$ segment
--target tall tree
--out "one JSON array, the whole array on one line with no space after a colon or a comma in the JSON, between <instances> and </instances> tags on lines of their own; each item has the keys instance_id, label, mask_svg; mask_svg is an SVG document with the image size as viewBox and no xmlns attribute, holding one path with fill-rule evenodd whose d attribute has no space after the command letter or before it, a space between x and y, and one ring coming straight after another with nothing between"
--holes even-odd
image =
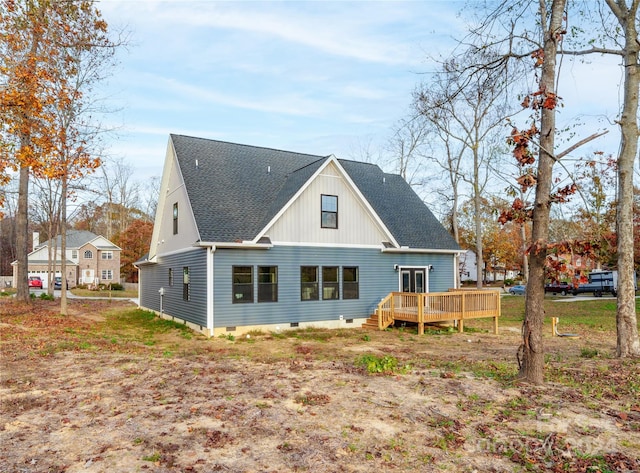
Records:
<instances>
[{"instance_id":1,"label":"tall tree","mask_svg":"<svg viewBox=\"0 0 640 473\"><path fill-rule=\"evenodd\" d=\"M501 72L488 67L484 68L474 68L477 63L488 63L495 59L495 53L491 47L475 47L471 46L462 56L445 62L440 73L435 75L432 82L423 85L414 95L417 109L442 136L447 155L440 160L442 166L447 166L456 199L458 194L458 185L462 180L469 186L474 205L476 232L475 250L479 268L483 266L482 229L482 195L491 177L491 163L501 155L497 152L502 143L502 128L505 120L511 113L511 108L507 93L512 84ZM456 214L454 209L452 227L457 230ZM482 288L482 279L478 277L477 286Z\"/></svg>"},{"instance_id":2,"label":"tall tree","mask_svg":"<svg viewBox=\"0 0 640 473\"><path fill-rule=\"evenodd\" d=\"M4 87L0 91L0 112L6 126L2 128L0 175L6 175L7 167L19 171L20 178L18 212L17 257L18 299L28 300L27 274L28 192L30 174L40 175L62 180L63 202L66 195L65 180L77 169L95 167L96 161L86 156L86 142L77 122L71 123L67 118L80 116L85 89L78 87L78 83L84 81L86 58L96 58L90 52L111 46L106 36L107 26L91 0L68 1L32 0L21 2L2 0L2 14L0 18L1 48L0 70ZM69 163L69 156L81 159L73 164Z\"/></svg>"},{"instance_id":3,"label":"tall tree","mask_svg":"<svg viewBox=\"0 0 640 473\"><path fill-rule=\"evenodd\" d=\"M29 302L29 292L27 282L28 227L28 205L29 177L31 172L39 172L45 165L45 161L52 151L51 137L56 134L50 105L54 99L49 86L58 73L50 60L57 55L56 45L56 33L50 27L56 16L54 5L47 1L16 2L9 0L3 0L0 15L0 110L3 126L0 130L1 135L0 180L6 181L8 169L19 172L19 193L16 220L16 276L17 298L22 301Z\"/></svg>"},{"instance_id":4,"label":"tall tree","mask_svg":"<svg viewBox=\"0 0 640 473\"><path fill-rule=\"evenodd\" d=\"M633 167L635 158L638 152L638 141L640 134L638 123L640 76L640 25L639 10L640 0L606 0L607 5L617 20L621 29L624 43L622 48L624 68L624 96L623 107L619 122L622 138L618 159L618 195L617 218L618 273L619 277L617 301L617 345L616 354L620 357L640 356L640 343L637 324L637 315L635 311L633 215Z\"/></svg>"}]
</instances>

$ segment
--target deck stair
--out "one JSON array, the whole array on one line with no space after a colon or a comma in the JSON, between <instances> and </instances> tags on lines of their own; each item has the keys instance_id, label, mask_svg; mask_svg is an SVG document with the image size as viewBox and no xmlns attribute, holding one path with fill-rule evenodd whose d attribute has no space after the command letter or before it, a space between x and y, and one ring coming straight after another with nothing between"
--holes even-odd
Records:
<instances>
[{"instance_id":1,"label":"deck stair","mask_svg":"<svg viewBox=\"0 0 640 473\"><path fill-rule=\"evenodd\" d=\"M369 318L362 324L362 328L368 330L378 330L379 328L378 317L377 313L374 313L369 316Z\"/></svg>"}]
</instances>

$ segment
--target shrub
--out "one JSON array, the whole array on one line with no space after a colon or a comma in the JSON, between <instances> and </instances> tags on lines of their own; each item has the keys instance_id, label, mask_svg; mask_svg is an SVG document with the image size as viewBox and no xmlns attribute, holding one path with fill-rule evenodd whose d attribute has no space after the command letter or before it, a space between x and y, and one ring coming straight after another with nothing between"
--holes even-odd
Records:
<instances>
[{"instance_id":1,"label":"shrub","mask_svg":"<svg viewBox=\"0 0 640 473\"><path fill-rule=\"evenodd\" d=\"M380 357L369 354L364 354L356 360L356 365L365 367L369 373L376 373L391 374L398 373L405 374L409 366L399 366L397 358L387 355Z\"/></svg>"},{"instance_id":2,"label":"shrub","mask_svg":"<svg viewBox=\"0 0 640 473\"><path fill-rule=\"evenodd\" d=\"M122 284L118 283L111 283L110 288L111 286L111 290L118 291L122 291L124 290L124 286Z\"/></svg>"}]
</instances>

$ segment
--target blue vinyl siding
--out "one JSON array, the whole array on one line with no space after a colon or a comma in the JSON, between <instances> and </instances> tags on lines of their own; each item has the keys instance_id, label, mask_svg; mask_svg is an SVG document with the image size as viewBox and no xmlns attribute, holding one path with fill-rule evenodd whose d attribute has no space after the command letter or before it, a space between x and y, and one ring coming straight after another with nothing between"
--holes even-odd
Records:
<instances>
[{"instance_id":1,"label":"blue vinyl siding","mask_svg":"<svg viewBox=\"0 0 640 473\"><path fill-rule=\"evenodd\" d=\"M411 254L383 253L378 249L294 247L277 246L267 250L254 250L218 249L214 254L214 324L216 328L235 326L338 320L341 314L345 319L368 317L375 309L379 301L390 292L398 290L399 275L393 266L424 266L433 265L434 269L429 275L429 292L447 291L453 284L453 254ZM340 298L336 300L323 300L321 293L319 300L300 301L300 266L340 266ZM253 266L254 303L232 304L232 267L234 266ZM257 266L278 266L278 302L257 303ZM342 267L359 267L359 299L342 300ZM323 283L319 280L320 289Z\"/></svg>"},{"instance_id":2,"label":"blue vinyl siding","mask_svg":"<svg viewBox=\"0 0 640 473\"><path fill-rule=\"evenodd\" d=\"M206 269L206 255L207 249L196 249L192 251L158 257L158 264L141 266L140 270L141 276L140 306L146 308L161 312L159 288L164 288L164 294L162 304L162 312L169 315L206 327L207 322L206 297L207 292ZM183 300L183 270L185 266L189 267L189 301ZM173 286L169 286L169 268L173 269Z\"/></svg>"}]
</instances>

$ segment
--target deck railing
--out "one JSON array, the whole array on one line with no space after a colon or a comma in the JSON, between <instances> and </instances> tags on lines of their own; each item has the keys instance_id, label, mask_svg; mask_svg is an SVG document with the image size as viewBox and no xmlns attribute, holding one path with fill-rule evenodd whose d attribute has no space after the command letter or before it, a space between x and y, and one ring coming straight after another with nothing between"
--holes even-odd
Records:
<instances>
[{"instance_id":1,"label":"deck railing","mask_svg":"<svg viewBox=\"0 0 640 473\"><path fill-rule=\"evenodd\" d=\"M424 324L437 322L456 321L460 332L464 331L464 320L490 317L494 319L494 333L498 334L498 318L500 314L500 295L498 291L461 291L451 290L450 292L428 293L415 293L393 292L386 296L379 304L377 310L379 329L381 330L387 327L397 320L417 323L419 335L424 333Z\"/></svg>"}]
</instances>

